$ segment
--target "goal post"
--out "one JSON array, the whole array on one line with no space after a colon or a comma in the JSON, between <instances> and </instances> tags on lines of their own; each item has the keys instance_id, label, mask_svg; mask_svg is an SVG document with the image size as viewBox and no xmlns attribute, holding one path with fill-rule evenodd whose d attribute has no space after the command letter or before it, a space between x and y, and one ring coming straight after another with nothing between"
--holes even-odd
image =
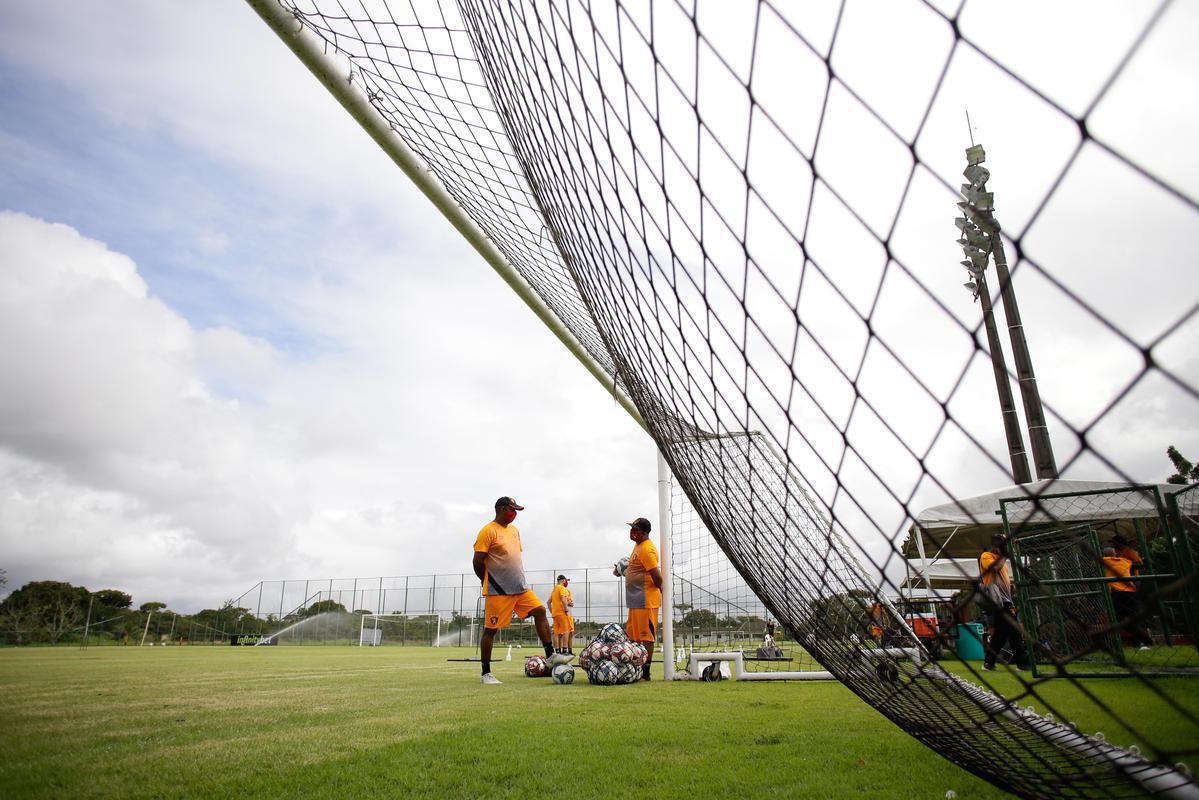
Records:
<instances>
[{"instance_id":1,"label":"goal post","mask_svg":"<svg viewBox=\"0 0 1199 800\"><path fill-rule=\"evenodd\" d=\"M359 646L381 646L386 643L411 644L418 646L422 644L435 647L440 646L442 620L440 614L399 614L366 614L362 616L360 624ZM417 634L414 642L412 634Z\"/></svg>"}]
</instances>

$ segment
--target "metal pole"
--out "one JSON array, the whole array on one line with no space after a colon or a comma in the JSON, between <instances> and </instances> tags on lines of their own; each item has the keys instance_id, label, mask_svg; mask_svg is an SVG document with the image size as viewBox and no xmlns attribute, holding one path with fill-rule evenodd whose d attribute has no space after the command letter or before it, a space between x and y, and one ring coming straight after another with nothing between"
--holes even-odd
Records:
<instances>
[{"instance_id":1,"label":"metal pole","mask_svg":"<svg viewBox=\"0 0 1199 800\"><path fill-rule=\"evenodd\" d=\"M999 336L985 273L976 278L996 386L999 398L1004 429L1006 434L1013 477L1016 484L1026 484L1032 481L1018 416L1016 411L1001 340Z\"/></svg>"},{"instance_id":2,"label":"metal pole","mask_svg":"<svg viewBox=\"0 0 1199 800\"><path fill-rule=\"evenodd\" d=\"M993 254L999 286L1013 352L1013 356L1027 421L1034 464L1038 479L1050 479L1059 477L1037 384L1002 242L1001 234L997 231L991 237Z\"/></svg>"},{"instance_id":3,"label":"metal pole","mask_svg":"<svg viewBox=\"0 0 1199 800\"><path fill-rule=\"evenodd\" d=\"M671 530L671 475L669 467L661 451L657 450L657 456L660 556L662 577L661 598L663 615L662 626L663 637L662 644L663 668L663 679L669 682L675 678L673 619L673 608Z\"/></svg>"},{"instance_id":4,"label":"metal pole","mask_svg":"<svg viewBox=\"0 0 1199 800\"><path fill-rule=\"evenodd\" d=\"M648 427L630 398L616 385L615 380L590 354L506 258L487 235L461 207L422 160L414 153L363 93L353 87L351 65L338 62L327 53L328 44L301 23L294 14L276 0L246 0L252 8L449 221L554 334L647 433Z\"/></svg>"},{"instance_id":5,"label":"metal pole","mask_svg":"<svg viewBox=\"0 0 1199 800\"><path fill-rule=\"evenodd\" d=\"M89 594L89 606L86 619L84 636L82 642L81 649L86 649L90 630L90 623L94 602L94 595Z\"/></svg>"},{"instance_id":6,"label":"metal pole","mask_svg":"<svg viewBox=\"0 0 1199 800\"><path fill-rule=\"evenodd\" d=\"M148 630L149 624L153 613L152 611L147 613L147 617L145 626L143 631L143 635L140 642L139 646L144 646L145 640Z\"/></svg>"}]
</instances>

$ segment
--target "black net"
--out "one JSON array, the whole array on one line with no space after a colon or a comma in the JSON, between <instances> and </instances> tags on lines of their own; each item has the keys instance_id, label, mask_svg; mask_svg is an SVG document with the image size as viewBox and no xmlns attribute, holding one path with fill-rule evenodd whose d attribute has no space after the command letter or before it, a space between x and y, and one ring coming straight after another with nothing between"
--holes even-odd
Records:
<instances>
[{"instance_id":1,"label":"black net","mask_svg":"<svg viewBox=\"0 0 1199 800\"><path fill-rule=\"evenodd\" d=\"M1174 563L1123 617L1113 606L1110 576L1096 572L1109 542L1101 520L1033 530L1015 549L1019 616L992 612L992 629L1005 632L1013 665L1030 658L1040 671L983 673L944 626L931 632L946 661L929 660L928 631L892 603L922 508L945 502L970 512L963 486L994 487L1032 479L998 335L984 326L1004 309L1037 481L1000 496L1008 500L1069 491L1056 472L1125 482L1154 477L1155 467L1138 461L1145 435L1171 436L1199 407L1193 346L1199 318L1189 254L1199 183L1189 152L1197 126L1182 108L1192 85L1174 61L1189 54L1194 7L1181 3L1122 9L1117 23L1099 13L975 3L570 2L302 0L284 5L304 27L352 63L348 73L372 104L635 404L699 517L747 587L794 641L865 701L945 757L1009 790L1037 797L1111 797L1197 790L1184 764L1199 752L1197 679L1138 669L1124 638L1149 628L1150 648L1195 648L1194 508L1165 500L1174 520L1144 543L1168 541ZM991 181L961 113L967 100L1006 159ZM1019 287L1042 372L1035 378L1013 298ZM1069 670L1087 660L1110 664L1120 680L1080 677ZM978 598L967 590L950 599L953 618L965 626ZM963 251L969 288L985 314L952 284ZM995 261L995 313L986 282ZM1178 635L1163 639L1163 615Z\"/></svg>"}]
</instances>

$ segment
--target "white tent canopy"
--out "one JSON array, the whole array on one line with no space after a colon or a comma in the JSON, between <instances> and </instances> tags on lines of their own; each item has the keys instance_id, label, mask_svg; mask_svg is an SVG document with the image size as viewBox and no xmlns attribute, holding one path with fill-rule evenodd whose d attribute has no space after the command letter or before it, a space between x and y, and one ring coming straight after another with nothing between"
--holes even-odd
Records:
<instances>
[{"instance_id":1,"label":"white tent canopy","mask_svg":"<svg viewBox=\"0 0 1199 800\"><path fill-rule=\"evenodd\" d=\"M1155 536L1162 509L1158 502L1167 495L1187 487L1173 484L1133 484L1117 482L1054 479L1003 487L987 493L931 507L918 514L904 548L904 555L910 559L920 558L927 563L946 558L974 558L989 545L990 534L1004 529L1000 509L1002 500L1021 500L1006 506L1008 522L1012 528L1055 522L1099 525L1113 534L1121 533L1132 540L1137 528L1133 520L1141 520L1145 536Z\"/></svg>"}]
</instances>

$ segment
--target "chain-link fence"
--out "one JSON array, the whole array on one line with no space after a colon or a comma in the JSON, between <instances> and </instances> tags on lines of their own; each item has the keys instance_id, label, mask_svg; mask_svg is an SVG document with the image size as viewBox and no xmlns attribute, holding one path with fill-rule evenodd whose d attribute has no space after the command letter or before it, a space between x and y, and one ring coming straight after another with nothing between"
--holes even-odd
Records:
<instances>
[{"instance_id":1,"label":"chain-link fence","mask_svg":"<svg viewBox=\"0 0 1199 800\"><path fill-rule=\"evenodd\" d=\"M1199 652L1196 648L1195 591L1191 543L1170 524L1159 488L1151 485L1125 489L1049 495L999 501L1005 529L1012 543L1013 569L1028 656L1035 675L1109 674L1113 671L1199 671Z\"/></svg>"}]
</instances>

